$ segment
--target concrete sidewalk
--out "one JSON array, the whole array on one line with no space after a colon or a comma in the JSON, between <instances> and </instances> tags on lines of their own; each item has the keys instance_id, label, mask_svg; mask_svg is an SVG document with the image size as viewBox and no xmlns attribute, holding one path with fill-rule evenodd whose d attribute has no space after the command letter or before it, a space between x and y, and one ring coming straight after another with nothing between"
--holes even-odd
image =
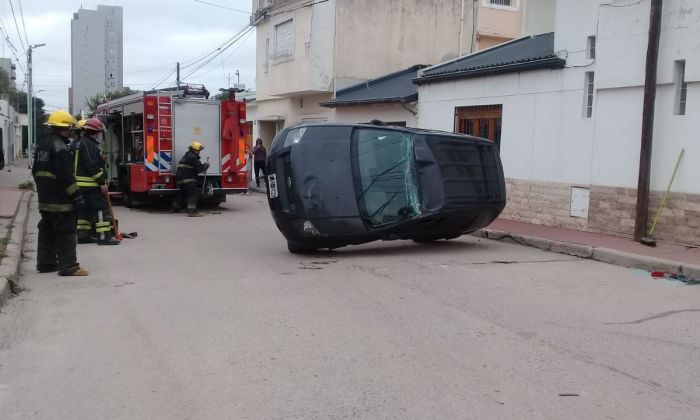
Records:
<instances>
[{"instance_id":1,"label":"concrete sidewalk","mask_svg":"<svg viewBox=\"0 0 700 420\"><path fill-rule=\"evenodd\" d=\"M499 219L481 231L480 235L486 238L498 240L510 240L524 245L536 247L545 250L573 255L585 258L589 258L613 264L650 270L655 270L673 273L681 273L700 280L700 248L687 246L664 242L658 242L656 247L649 247L622 237L538 225Z\"/></svg>"},{"instance_id":2,"label":"concrete sidewalk","mask_svg":"<svg viewBox=\"0 0 700 420\"><path fill-rule=\"evenodd\" d=\"M18 185L31 179L31 173L27 166L25 161L21 161L14 165L7 166L0 173L0 306L12 291L11 283L16 279L22 259L22 254L30 201L32 196L32 191L17 189Z\"/></svg>"}]
</instances>

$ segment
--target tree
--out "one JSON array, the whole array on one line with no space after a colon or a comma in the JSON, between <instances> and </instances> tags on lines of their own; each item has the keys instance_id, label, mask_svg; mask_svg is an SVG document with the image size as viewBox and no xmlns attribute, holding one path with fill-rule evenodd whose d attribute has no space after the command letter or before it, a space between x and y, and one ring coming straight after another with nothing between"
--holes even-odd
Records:
<instances>
[{"instance_id":1,"label":"tree","mask_svg":"<svg viewBox=\"0 0 700 420\"><path fill-rule=\"evenodd\" d=\"M98 106L109 101L133 94L137 92L128 87L124 87L113 91L109 91L105 93L100 93L88 98L86 103L91 113L93 113L97 110Z\"/></svg>"},{"instance_id":2,"label":"tree","mask_svg":"<svg viewBox=\"0 0 700 420\"><path fill-rule=\"evenodd\" d=\"M0 94L6 97L12 107L14 107L16 112L26 114L28 109L27 104L27 93L23 91L18 91L10 81L7 73L4 69L0 68ZM44 110L45 102L40 98L33 97L34 125L34 131L37 141L41 140L47 133L43 124L47 115Z\"/></svg>"}]
</instances>

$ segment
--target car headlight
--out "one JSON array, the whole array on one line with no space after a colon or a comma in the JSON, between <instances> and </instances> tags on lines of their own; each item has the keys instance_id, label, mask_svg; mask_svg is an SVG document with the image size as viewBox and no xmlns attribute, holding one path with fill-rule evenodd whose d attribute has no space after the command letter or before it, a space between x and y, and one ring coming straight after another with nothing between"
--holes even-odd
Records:
<instances>
[{"instance_id":1,"label":"car headlight","mask_svg":"<svg viewBox=\"0 0 700 420\"><path fill-rule=\"evenodd\" d=\"M320 236L320 231L308 220L306 220L303 225L303 232L314 236Z\"/></svg>"}]
</instances>

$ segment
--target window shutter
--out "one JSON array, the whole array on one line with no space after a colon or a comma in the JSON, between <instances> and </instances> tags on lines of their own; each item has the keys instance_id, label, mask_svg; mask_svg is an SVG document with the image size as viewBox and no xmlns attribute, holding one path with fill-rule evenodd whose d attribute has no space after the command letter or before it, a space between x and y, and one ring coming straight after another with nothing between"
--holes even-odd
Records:
<instances>
[{"instance_id":1,"label":"window shutter","mask_svg":"<svg viewBox=\"0 0 700 420\"><path fill-rule=\"evenodd\" d=\"M292 57L294 56L294 24L293 20L290 20L275 26L275 46L273 54L273 59L278 59Z\"/></svg>"}]
</instances>

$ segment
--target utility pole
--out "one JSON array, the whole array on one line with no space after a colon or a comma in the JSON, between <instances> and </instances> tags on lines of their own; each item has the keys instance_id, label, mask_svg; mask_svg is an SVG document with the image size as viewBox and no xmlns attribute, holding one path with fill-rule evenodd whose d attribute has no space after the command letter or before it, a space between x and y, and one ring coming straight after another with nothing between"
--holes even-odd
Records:
<instances>
[{"instance_id":1,"label":"utility pole","mask_svg":"<svg viewBox=\"0 0 700 420\"><path fill-rule=\"evenodd\" d=\"M237 69L235 73L237 77L237 83L240 84L240 73L238 69Z\"/></svg>"},{"instance_id":2,"label":"utility pole","mask_svg":"<svg viewBox=\"0 0 700 420\"><path fill-rule=\"evenodd\" d=\"M639 241L647 234L649 207L650 173L652 156L653 142L654 115L659 45L661 30L662 6L663 0L651 0L650 13L650 22L647 53L646 58L646 69L643 106L641 139L635 225L634 240Z\"/></svg>"},{"instance_id":3,"label":"utility pole","mask_svg":"<svg viewBox=\"0 0 700 420\"><path fill-rule=\"evenodd\" d=\"M34 118L34 106L32 90L32 53L33 49L38 48L46 44L37 44L32 46L30 45L27 50L27 105L28 127L28 148L27 152L28 156L28 167L31 168L32 164L34 141L34 127L35 123Z\"/></svg>"},{"instance_id":4,"label":"utility pole","mask_svg":"<svg viewBox=\"0 0 700 420\"><path fill-rule=\"evenodd\" d=\"M178 61L176 64L176 81L177 89L179 92L180 86L180 64Z\"/></svg>"}]
</instances>

